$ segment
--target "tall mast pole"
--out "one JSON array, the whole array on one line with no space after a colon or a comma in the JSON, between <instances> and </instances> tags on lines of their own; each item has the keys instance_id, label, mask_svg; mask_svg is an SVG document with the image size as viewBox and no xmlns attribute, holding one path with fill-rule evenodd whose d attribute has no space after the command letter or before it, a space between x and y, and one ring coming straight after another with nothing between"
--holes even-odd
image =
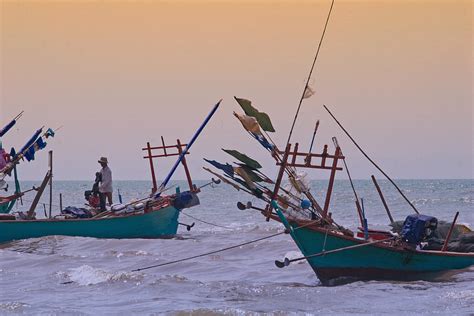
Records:
<instances>
[{"instance_id":1,"label":"tall mast pole","mask_svg":"<svg viewBox=\"0 0 474 316\"><path fill-rule=\"evenodd\" d=\"M308 77L302 94L300 98L296 113L290 130L287 142L287 144L289 144L291 139L292 134L299 112L309 84L315 65L317 59L319 54L327 27L333 7L334 3L335 0L332 0L331 4L325 24L320 40L318 46Z\"/></svg>"}]
</instances>

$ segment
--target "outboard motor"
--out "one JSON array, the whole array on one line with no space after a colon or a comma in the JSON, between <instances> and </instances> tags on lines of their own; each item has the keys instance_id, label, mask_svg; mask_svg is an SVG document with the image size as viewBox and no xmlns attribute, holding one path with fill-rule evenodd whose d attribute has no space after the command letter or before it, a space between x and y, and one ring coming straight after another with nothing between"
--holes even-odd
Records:
<instances>
[{"instance_id":1,"label":"outboard motor","mask_svg":"<svg viewBox=\"0 0 474 316\"><path fill-rule=\"evenodd\" d=\"M173 201L173 206L178 209L183 209L192 207L200 204L199 198L198 197L196 193L188 191L183 192L177 193L175 198Z\"/></svg>"},{"instance_id":2,"label":"outboard motor","mask_svg":"<svg viewBox=\"0 0 474 316\"><path fill-rule=\"evenodd\" d=\"M429 239L433 236L435 231L437 227L438 221L435 217L425 215L417 214L413 214L415 215L410 215L405 219L401 233L403 240L409 244L415 246Z\"/></svg>"}]
</instances>

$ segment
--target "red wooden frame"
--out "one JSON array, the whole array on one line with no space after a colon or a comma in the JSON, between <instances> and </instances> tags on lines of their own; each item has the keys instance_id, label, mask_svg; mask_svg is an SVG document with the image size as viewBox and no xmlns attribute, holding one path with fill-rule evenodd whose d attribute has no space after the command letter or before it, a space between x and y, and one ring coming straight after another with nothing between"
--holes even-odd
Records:
<instances>
[{"instance_id":1,"label":"red wooden frame","mask_svg":"<svg viewBox=\"0 0 474 316\"><path fill-rule=\"evenodd\" d=\"M327 151L328 146L325 145L321 154L307 153L298 151L299 144L296 142L292 152L291 148L291 144L288 144L285 151L275 150L273 157L277 160L276 164L280 169L275 184L274 190L272 195L272 199L276 199L286 167L311 168L316 169L331 170L323 211L323 218L327 218L329 206L333 188L336 172L342 170L342 167L338 167L338 161L345 158L342 154L341 150L339 146L336 147L334 154L328 154ZM271 208L270 206L267 213L267 220L269 219ZM313 158L320 158L322 159L318 162L313 161ZM333 163L329 166L326 164L331 162L331 158ZM302 159L305 161L297 161ZM281 159L279 157L283 155Z\"/></svg>"},{"instance_id":2,"label":"red wooden frame","mask_svg":"<svg viewBox=\"0 0 474 316\"><path fill-rule=\"evenodd\" d=\"M182 154L184 148L186 148L187 144L182 144L178 138L175 145L165 145L163 136L161 136L162 146L152 147L148 141L147 143L147 147L143 148L142 147L142 151L146 151L147 155L142 158L149 159L150 168L152 179L153 186L152 191L154 194L158 189L153 159L156 158L178 156ZM181 162L184 168L186 176L190 191L195 191L195 190L189 170L185 157L184 156ZM162 153L158 154L153 154L153 150L162 150ZM166 149L176 149L176 152L171 152ZM186 154L190 154L189 150Z\"/></svg>"}]
</instances>

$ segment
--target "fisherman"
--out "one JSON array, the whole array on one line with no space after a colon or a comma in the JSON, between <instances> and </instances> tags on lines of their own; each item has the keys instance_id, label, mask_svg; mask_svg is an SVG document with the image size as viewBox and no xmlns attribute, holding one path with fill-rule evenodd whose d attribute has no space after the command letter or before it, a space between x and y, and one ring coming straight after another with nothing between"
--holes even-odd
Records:
<instances>
[{"instance_id":1,"label":"fisherman","mask_svg":"<svg viewBox=\"0 0 474 316\"><path fill-rule=\"evenodd\" d=\"M99 187L99 191L101 211L105 211L105 203L106 197L110 206L112 204L112 194L113 190L112 183L112 174L111 170L108 166L108 161L106 157L102 157L98 161L102 168L100 172L101 176Z\"/></svg>"}]
</instances>

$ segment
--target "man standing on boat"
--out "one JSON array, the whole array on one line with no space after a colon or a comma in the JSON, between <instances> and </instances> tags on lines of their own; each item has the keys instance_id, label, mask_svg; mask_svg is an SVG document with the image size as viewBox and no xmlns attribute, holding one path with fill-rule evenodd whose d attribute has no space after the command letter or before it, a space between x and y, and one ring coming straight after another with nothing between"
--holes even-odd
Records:
<instances>
[{"instance_id":1,"label":"man standing on boat","mask_svg":"<svg viewBox=\"0 0 474 316\"><path fill-rule=\"evenodd\" d=\"M102 157L97 161L102 167L100 172L101 178L99 186L100 204L101 211L105 211L106 197L110 206L112 204L112 194L113 190L112 183L112 174L111 170L108 166L108 161L106 157Z\"/></svg>"}]
</instances>

